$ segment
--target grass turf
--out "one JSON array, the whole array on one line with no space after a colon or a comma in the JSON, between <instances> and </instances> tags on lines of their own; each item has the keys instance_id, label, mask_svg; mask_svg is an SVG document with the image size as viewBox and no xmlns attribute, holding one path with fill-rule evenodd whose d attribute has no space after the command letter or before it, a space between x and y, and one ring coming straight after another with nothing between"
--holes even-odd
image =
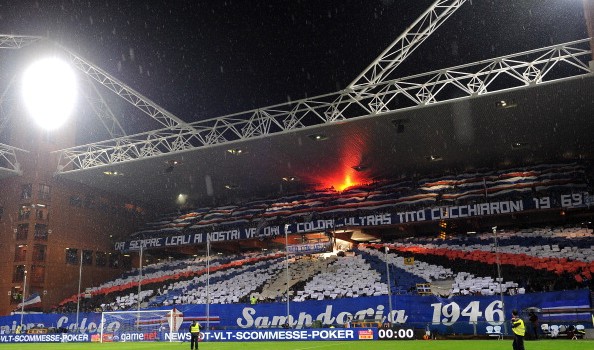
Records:
<instances>
[{"instance_id":1,"label":"grass turf","mask_svg":"<svg viewBox=\"0 0 594 350\"><path fill-rule=\"evenodd\" d=\"M364 350L368 349L381 350L395 349L402 350L474 350L478 349L485 350L508 350L512 348L511 340L454 340L428 341L416 340L412 341L338 341L282 342L217 342L200 344L200 350L232 350L240 348L244 350L307 350L311 349L334 350ZM151 342L121 343L106 343L102 344L94 343L68 343L2 344L2 348L8 350L44 350L48 349L81 350L95 349L100 350L170 350L189 349L189 342L179 343ZM589 350L594 349L594 340L540 340L525 342L525 350L556 350L560 349L583 350Z\"/></svg>"}]
</instances>

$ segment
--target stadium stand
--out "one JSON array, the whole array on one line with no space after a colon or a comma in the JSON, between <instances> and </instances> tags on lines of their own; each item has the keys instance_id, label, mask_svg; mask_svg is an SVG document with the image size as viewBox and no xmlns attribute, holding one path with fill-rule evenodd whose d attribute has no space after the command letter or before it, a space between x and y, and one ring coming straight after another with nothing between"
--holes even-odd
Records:
<instances>
[{"instance_id":1,"label":"stadium stand","mask_svg":"<svg viewBox=\"0 0 594 350\"><path fill-rule=\"evenodd\" d=\"M496 262L492 233L456 236L443 239L423 237L402 239L388 244L361 244L345 256L314 254L290 257L289 262L289 289L292 302L384 295L388 295L388 283L393 294L485 295L508 294L522 294L527 292L571 289L581 286L577 275L590 282L594 266L593 238L589 230L578 227L546 227L498 232L498 253L503 270L504 279L497 279L493 266ZM260 302L277 302L286 300L287 281L284 252L211 256L209 286L210 304L247 303L252 295ZM154 307L181 304L206 304L206 257L195 257L190 259L164 261L144 267L140 302L143 307ZM90 289L92 297L83 304L89 309L122 310L138 307L138 269L131 269L119 278ZM443 283L448 289L440 292L431 291L431 284ZM60 304L67 309L75 303L76 295ZM387 279L386 262L390 267L391 281ZM546 334L560 333L549 329ZM390 248L387 254L384 247Z\"/></svg>"},{"instance_id":2,"label":"stadium stand","mask_svg":"<svg viewBox=\"0 0 594 350\"><path fill-rule=\"evenodd\" d=\"M569 189L576 191L587 189L588 184L585 165L576 163L560 163L558 164L547 164L503 170L478 170L474 172L418 179L413 177L389 181L380 181L370 184L354 187L341 192L337 191L333 188L267 199L258 199L235 205L197 208L175 213L167 213L146 224L138 231L132 234L132 238L145 238L211 230L213 226L220 228L235 228L239 226L263 226L276 221L287 223L306 218L341 217L356 211L360 213L393 212L400 210L411 210L421 205L450 205L454 203L458 205L480 203L488 199L507 198L520 198L524 196L545 196L563 189Z\"/></svg>"},{"instance_id":3,"label":"stadium stand","mask_svg":"<svg viewBox=\"0 0 594 350\"><path fill-rule=\"evenodd\" d=\"M289 284L289 289L294 289L295 285L311 280L315 274L328 270L328 266L332 261L332 259L320 259L316 256L300 256L289 259L290 267L289 281L286 275L280 274L269 280L263 287L261 292L256 296L259 301L276 301L286 297L287 283Z\"/></svg>"},{"instance_id":4,"label":"stadium stand","mask_svg":"<svg viewBox=\"0 0 594 350\"><path fill-rule=\"evenodd\" d=\"M235 303L246 300L248 295L255 291L258 287L283 267L282 258L277 258L272 260L261 261L251 264L246 264L234 266L224 270L220 270L210 274L209 288L207 293L206 284L207 275L203 274L190 280L177 282L164 286L164 291L162 296L153 298L148 304L153 306L200 303L205 304L207 301L207 294L210 296L210 302L214 304Z\"/></svg>"},{"instance_id":5,"label":"stadium stand","mask_svg":"<svg viewBox=\"0 0 594 350\"><path fill-rule=\"evenodd\" d=\"M297 296L292 300L294 301L334 299L343 297L354 298L361 296L374 296L387 294L387 287L384 283L380 283L380 274L376 271L359 255L337 257L327 260L331 261L324 270L319 271L304 287L303 291L297 291Z\"/></svg>"},{"instance_id":6,"label":"stadium stand","mask_svg":"<svg viewBox=\"0 0 594 350\"><path fill-rule=\"evenodd\" d=\"M145 292L141 292L141 302L153 305L169 305L180 302L187 302L197 297L193 295L184 295L183 291L188 289L191 283L196 283L201 280L191 280L195 277L206 276L206 257L168 261L149 265L143 269L142 282L142 287ZM104 310L125 310L133 306L137 308L138 300L137 292L138 284L138 270L133 269L117 279L90 289L86 292L91 294L91 298L87 298L84 303L86 309L93 310L100 308ZM225 280L235 275L241 275L237 269L246 269L261 266L257 263L278 259L283 255L276 253L267 254L247 253L242 255L230 256L215 256L211 258L210 269L210 274L214 281ZM71 309L78 297L75 295L60 302L58 310ZM224 302L231 302L225 296L219 295ZM155 294L157 290L154 300L148 299ZM158 297L162 295L167 295L166 299ZM234 294L230 300L235 301ZM221 291L229 293L229 289ZM145 269L150 272L145 274Z\"/></svg>"},{"instance_id":7,"label":"stadium stand","mask_svg":"<svg viewBox=\"0 0 594 350\"><path fill-rule=\"evenodd\" d=\"M292 257L289 261L290 279L284 275L284 252L231 254L210 257L210 303L246 303L252 295L260 302L285 301L288 282L291 302L384 295L390 291L394 294L484 295L525 293L591 286L594 269L594 237L589 228L572 227L540 227L498 230L496 248L492 232L435 237L419 236L398 239L390 243L359 244L347 257L312 255ZM148 223L132 235L133 239L165 236L240 227L263 227L274 222L285 223L358 214L413 210L419 206L476 204L495 199L535 198L552 194L560 190L582 191L589 188L584 164L560 163L501 170L477 170L461 174L429 177L421 179L410 177L361 185L339 192L332 188L274 198L258 199L239 204L191 209L184 212L167 213ZM206 256L187 259L164 261L143 267L140 304L151 307L206 302ZM139 270L132 269L118 278L89 289L92 298L84 302L88 309L119 310L136 307L140 301L137 292ZM60 303L60 308L70 308L77 297L73 296ZM496 267L498 260L501 266L503 279L496 278ZM386 272L386 264L390 270L390 281Z\"/></svg>"}]
</instances>

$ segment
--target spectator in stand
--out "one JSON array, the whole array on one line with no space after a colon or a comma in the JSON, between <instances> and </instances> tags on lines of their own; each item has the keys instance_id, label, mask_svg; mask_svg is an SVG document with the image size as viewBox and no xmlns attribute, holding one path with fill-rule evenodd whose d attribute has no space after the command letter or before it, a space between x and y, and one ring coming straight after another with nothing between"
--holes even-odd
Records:
<instances>
[{"instance_id":1,"label":"spectator in stand","mask_svg":"<svg viewBox=\"0 0 594 350\"><path fill-rule=\"evenodd\" d=\"M351 326L352 316L348 316L346 320L346 323L344 324L344 328L351 328Z\"/></svg>"}]
</instances>

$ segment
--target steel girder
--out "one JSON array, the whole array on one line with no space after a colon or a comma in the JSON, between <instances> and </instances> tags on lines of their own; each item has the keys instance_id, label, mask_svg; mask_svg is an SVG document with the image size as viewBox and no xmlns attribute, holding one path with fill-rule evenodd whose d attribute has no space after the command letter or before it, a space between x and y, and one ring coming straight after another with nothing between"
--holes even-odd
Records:
<instances>
[{"instance_id":1,"label":"steel girder","mask_svg":"<svg viewBox=\"0 0 594 350\"><path fill-rule=\"evenodd\" d=\"M67 53L69 58L75 67L85 73L94 91L90 93L85 93L86 98L97 115L105 127L112 137L118 137L126 134L119 122L115 117L91 80L92 79L103 85L161 124L166 127L174 127L178 126L192 131L192 127L182 120L162 108L152 101L126 85L111 76L102 70L73 53L69 50L55 43L52 43ZM42 37L17 35L0 35L0 48L18 49L42 40L48 40ZM0 113L0 126L2 129L8 120L4 113Z\"/></svg>"},{"instance_id":2,"label":"steel girder","mask_svg":"<svg viewBox=\"0 0 594 350\"><path fill-rule=\"evenodd\" d=\"M19 49L26 46L36 42L42 39L42 37L33 36L13 35L8 35L0 34L0 49Z\"/></svg>"},{"instance_id":3,"label":"steel girder","mask_svg":"<svg viewBox=\"0 0 594 350\"><path fill-rule=\"evenodd\" d=\"M7 100L11 100L7 96L9 91L14 83L16 76L13 76L8 82L6 87L0 96L0 134L2 133L8 124L9 120L9 114L7 110ZM13 101L9 101L9 103L11 102Z\"/></svg>"},{"instance_id":4,"label":"steel girder","mask_svg":"<svg viewBox=\"0 0 594 350\"><path fill-rule=\"evenodd\" d=\"M190 128L187 123L165 110L149 99L125 84L119 81L101 69L90 63L66 48L56 43L52 43L67 53L68 57L75 67L113 92L130 103L165 127L182 126ZM10 35L0 35L0 48L9 48L18 49L41 40L48 40L41 37L32 36ZM105 116L110 114L104 114L100 116L104 122ZM119 123L114 118L113 123L119 125Z\"/></svg>"},{"instance_id":5,"label":"steel girder","mask_svg":"<svg viewBox=\"0 0 594 350\"><path fill-rule=\"evenodd\" d=\"M125 100L161 124L166 127L181 127L191 130L191 127L185 122L156 104L154 102L130 87L116 79L101 69L83 59L66 48L61 48L69 54L69 58L75 67Z\"/></svg>"},{"instance_id":6,"label":"steel girder","mask_svg":"<svg viewBox=\"0 0 594 350\"><path fill-rule=\"evenodd\" d=\"M10 35L0 34L0 49L19 49L34 43L41 40L41 37L33 36L14 35ZM2 94L0 98L0 134L4 129L8 121L8 117L4 111L5 107L5 97L8 90L12 87L15 77L13 76L10 81L8 85Z\"/></svg>"},{"instance_id":7,"label":"steel girder","mask_svg":"<svg viewBox=\"0 0 594 350\"><path fill-rule=\"evenodd\" d=\"M0 168L8 170L18 175L22 174L22 170L19 163L17 159L17 152L21 152L28 153L28 151L24 150L11 146L0 143Z\"/></svg>"},{"instance_id":8,"label":"steel girder","mask_svg":"<svg viewBox=\"0 0 594 350\"><path fill-rule=\"evenodd\" d=\"M93 168L168 154L174 154L199 148L264 137L269 135L289 132L332 123L338 121L371 116L432 104L528 86L590 73L588 62L591 52L588 46L589 39L571 42L440 70L370 85L366 92L358 93L348 90L192 123L192 129L176 126L92 144L57 151L59 155L58 173Z\"/></svg>"},{"instance_id":9,"label":"steel girder","mask_svg":"<svg viewBox=\"0 0 594 350\"><path fill-rule=\"evenodd\" d=\"M90 91L86 91L85 89L81 89L87 101L106 129L112 138L120 137L127 135L109 106L105 101L90 77L86 75L87 79L87 84Z\"/></svg>"},{"instance_id":10,"label":"steel girder","mask_svg":"<svg viewBox=\"0 0 594 350\"><path fill-rule=\"evenodd\" d=\"M465 0L437 0L404 32L379 55L354 81L349 84L348 88L363 93L371 86L387 80L392 72L419 46L436 30L459 8L467 1Z\"/></svg>"}]
</instances>

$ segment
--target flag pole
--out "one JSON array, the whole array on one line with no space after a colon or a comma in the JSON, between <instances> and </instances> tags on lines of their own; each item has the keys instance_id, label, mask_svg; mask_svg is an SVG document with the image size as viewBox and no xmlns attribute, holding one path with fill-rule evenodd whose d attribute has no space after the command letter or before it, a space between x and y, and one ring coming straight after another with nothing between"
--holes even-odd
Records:
<instances>
[{"instance_id":1,"label":"flag pole","mask_svg":"<svg viewBox=\"0 0 594 350\"><path fill-rule=\"evenodd\" d=\"M388 318L388 322L391 327L392 323L392 319L391 318L393 317L392 312L393 311L392 304L392 299L391 282L389 265L388 260L388 256L389 248L386 244L386 246L384 246L385 260L387 276L388 294L389 314Z\"/></svg>"},{"instance_id":2,"label":"flag pole","mask_svg":"<svg viewBox=\"0 0 594 350\"><path fill-rule=\"evenodd\" d=\"M81 284L82 274L83 254L83 249L81 249L80 259L79 268L79 275L78 286L77 301L76 322L76 327L77 333L79 330L79 323L80 303Z\"/></svg>"},{"instance_id":3,"label":"flag pole","mask_svg":"<svg viewBox=\"0 0 594 350\"><path fill-rule=\"evenodd\" d=\"M290 310L290 297L289 290L290 292L289 286L290 282L289 265L289 252L288 235L288 231L286 225L285 228L285 245L286 255L285 259L286 267L286 281L287 285L286 292L286 300L287 318L287 322L289 325L290 328L291 326L290 322L289 324Z\"/></svg>"},{"instance_id":4,"label":"flag pole","mask_svg":"<svg viewBox=\"0 0 594 350\"><path fill-rule=\"evenodd\" d=\"M142 276L143 270L143 246L141 243L140 247L139 260L139 269L138 280L138 284L137 288L138 296L137 310L140 311L141 309L141 295L140 297L141 291Z\"/></svg>"},{"instance_id":5,"label":"flag pole","mask_svg":"<svg viewBox=\"0 0 594 350\"><path fill-rule=\"evenodd\" d=\"M206 272L207 276L206 281L206 314L207 318L206 323L206 330L209 331L210 329L210 290L209 292L210 284L210 238L208 234L207 235L206 249L207 251ZM214 231L214 226L213 229Z\"/></svg>"},{"instance_id":6,"label":"flag pole","mask_svg":"<svg viewBox=\"0 0 594 350\"><path fill-rule=\"evenodd\" d=\"M24 310L25 304L26 286L27 276L27 271L25 267L24 273L23 290L23 292L21 300L22 304L21 305L21 311L20 324L22 327L23 323Z\"/></svg>"},{"instance_id":7,"label":"flag pole","mask_svg":"<svg viewBox=\"0 0 594 350\"><path fill-rule=\"evenodd\" d=\"M505 321L505 307L503 295L502 285L503 279L501 273L501 265L499 253L499 249L497 233L497 226L493 226L492 229L494 241L494 245L496 257L496 261L498 278L497 279L499 283L499 293L501 305L502 310L503 314L501 321L503 321L504 330L504 334L507 335L508 333L507 323Z\"/></svg>"},{"instance_id":8,"label":"flag pole","mask_svg":"<svg viewBox=\"0 0 594 350\"><path fill-rule=\"evenodd\" d=\"M137 289L138 297L137 295L138 300L137 305L137 316L136 327L139 328L140 324L141 299L141 285L142 281L143 263L143 244L140 245L139 260L139 265L138 284Z\"/></svg>"}]
</instances>

